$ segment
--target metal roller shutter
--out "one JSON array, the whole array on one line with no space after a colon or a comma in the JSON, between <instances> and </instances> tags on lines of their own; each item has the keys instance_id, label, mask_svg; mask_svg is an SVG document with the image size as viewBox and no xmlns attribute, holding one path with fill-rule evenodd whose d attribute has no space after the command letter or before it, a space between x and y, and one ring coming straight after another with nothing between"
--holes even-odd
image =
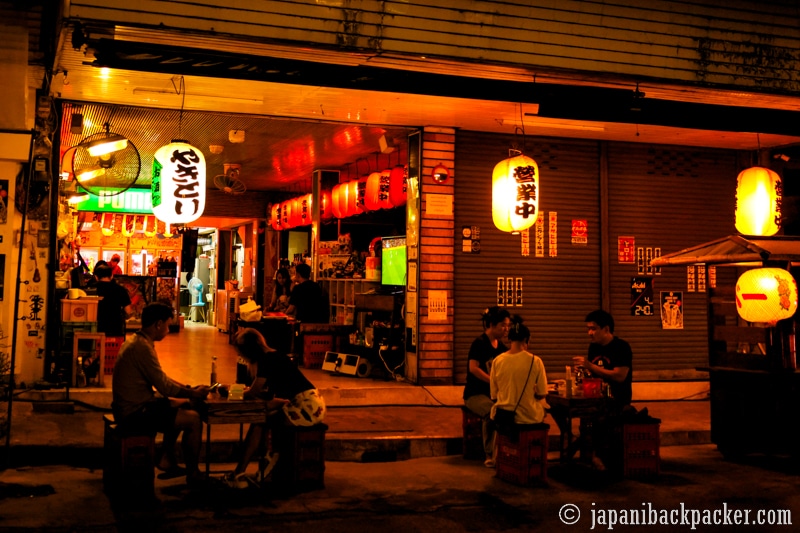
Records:
<instances>
[{"instance_id":1,"label":"metal roller shutter","mask_svg":"<svg viewBox=\"0 0 800 533\"><path fill-rule=\"evenodd\" d=\"M555 371L570 363L573 355L585 353L587 344L583 319L586 313L600 305L599 180L599 150L596 142L578 140L527 138L525 154L535 159L539 167L541 196L539 207L545 217L544 234L545 240L544 257L535 257L535 230L530 230L530 256L521 256L521 236L502 232L495 228L491 216L491 177L494 166L508 156L508 150L519 138L459 131L456 141L455 220L455 292L454 296L455 360L455 382L462 383L466 380L467 355L471 342L482 333L480 318L483 309L497 303L497 277L523 277L523 298L521 306L508 307L510 312L520 314L532 332L530 350L542 357L548 370ZM480 226L480 253L466 253L462 251L461 231L463 226ZM588 227L588 243L571 245L571 221L586 220ZM553 212L557 213L557 257L549 257L547 217Z\"/></svg>"}]
</instances>

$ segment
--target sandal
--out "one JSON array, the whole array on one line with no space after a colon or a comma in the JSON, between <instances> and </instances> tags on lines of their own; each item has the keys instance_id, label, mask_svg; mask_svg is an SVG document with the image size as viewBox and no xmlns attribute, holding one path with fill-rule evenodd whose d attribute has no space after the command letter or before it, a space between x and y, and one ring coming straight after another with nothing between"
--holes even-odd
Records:
<instances>
[{"instance_id":1,"label":"sandal","mask_svg":"<svg viewBox=\"0 0 800 533\"><path fill-rule=\"evenodd\" d=\"M259 484L264 483L276 465L280 455L276 452L272 453L267 453L263 458L259 460L259 469L256 475L256 480Z\"/></svg>"},{"instance_id":2,"label":"sandal","mask_svg":"<svg viewBox=\"0 0 800 533\"><path fill-rule=\"evenodd\" d=\"M227 474L222 478L223 484L230 488L237 489L246 489L249 485L248 476L243 472L238 474L231 472Z\"/></svg>"},{"instance_id":3,"label":"sandal","mask_svg":"<svg viewBox=\"0 0 800 533\"><path fill-rule=\"evenodd\" d=\"M185 476L187 472L185 468L180 466L172 466L165 469L157 475L157 478L161 480L168 480L176 478Z\"/></svg>"}]
</instances>

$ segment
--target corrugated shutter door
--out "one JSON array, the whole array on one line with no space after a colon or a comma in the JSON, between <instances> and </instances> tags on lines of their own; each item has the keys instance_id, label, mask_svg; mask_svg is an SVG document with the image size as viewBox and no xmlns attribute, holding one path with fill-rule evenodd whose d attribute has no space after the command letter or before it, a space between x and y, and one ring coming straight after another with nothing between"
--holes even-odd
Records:
<instances>
[{"instance_id":1,"label":"corrugated shutter door","mask_svg":"<svg viewBox=\"0 0 800 533\"><path fill-rule=\"evenodd\" d=\"M633 349L636 373L650 371L650 379L669 378L679 370L691 370L707 364L707 292L688 292L687 267L668 267L653 277L655 316L630 316L630 279L637 275L637 264L620 264L617 257L617 240L619 236L634 236L636 248L660 248L662 255L735 233L733 224L736 180L735 152L700 148L623 144L610 144L608 150L609 172L609 190L610 276L611 310L616 322L616 333L630 343ZM683 291L684 328L671 330L661 328L660 291Z\"/></svg>"},{"instance_id":2,"label":"corrugated shutter door","mask_svg":"<svg viewBox=\"0 0 800 533\"><path fill-rule=\"evenodd\" d=\"M599 179L599 155L597 143L577 140L527 138L525 155L535 158L539 167L541 194L539 208L544 214L544 257L535 257L535 229L530 229L530 256L521 256L521 236L499 231L493 224L491 214L491 179L493 167L508 156L508 148L522 140L518 137L459 132L456 139L455 220L455 292L454 296L455 358L455 383L462 383L466 380L467 355L471 342L483 332L480 320L483 309L497 304L497 277L523 277L522 306L507 307L511 313L523 316L533 335L528 349L542 357L548 370L555 371L570 363L571 356L585 353L587 344L583 318L588 311L600 306ZM480 230L480 253L463 253L461 233L463 226L478 226ZM586 220L588 227L588 243L571 245L571 224L573 220ZM557 257L549 257L549 214L557 212Z\"/></svg>"}]
</instances>

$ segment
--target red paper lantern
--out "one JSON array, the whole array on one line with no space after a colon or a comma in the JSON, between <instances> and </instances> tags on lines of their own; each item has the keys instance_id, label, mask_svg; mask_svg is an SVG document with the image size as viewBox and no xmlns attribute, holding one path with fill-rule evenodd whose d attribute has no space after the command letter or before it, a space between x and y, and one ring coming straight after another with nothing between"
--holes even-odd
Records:
<instances>
[{"instance_id":1,"label":"red paper lantern","mask_svg":"<svg viewBox=\"0 0 800 533\"><path fill-rule=\"evenodd\" d=\"M289 229L293 227L292 222L292 200L288 200L281 203L281 221L283 229Z\"/></svg>"},{"instance_id":2,"label":"red paper lantern","mask_svg":"<svg viewBox=\"0 0 800 533\"><path fill-rule=\"evenodd\" d=\"M335 216L333 209L332 191L327 190L323 190L321 193L321 203L320 208L321 218L325 220L329 219Z\"/></svg>"},{"instance_id":3,"label":"red paper lantern","mask_svg":"<svg viewBox=\"0 0 800 533\"><path fill-rule=\"evenodd\" d=\"M271 226L274 230L279 231L282 229L281 210L281 203L276 203L271 206L270 213L270 222Z\"/></svg>"},{"instance_id":4,"label":"red paper lantern","mask_svg":"<svg viewBox=\"0 0 800 533\"><path fill-rule=\"evenodd\" d=\"M300 210L300 225L310 225L312 222L312 194L308 194L304 195L299 198Z\"/></svg>"},{"instance_id":5,"label":"red paper lantern","mask_svg":"<svg viewBox=\"0 0 800 533\"><path fill-rule=\"evenodd\" d=\"M331 203L331 209L334 217L339 218L343 218L345 215L343 210L342 212L342 206L344 205L342 197L346 194L342 184L337 184L332 188L331 195L332 200Z\"/></svg>"},{"instance_id":6,"label":"red paper lantern","mask_svg":"<svg viewBox=\"0 0 800 533\"><path fill-rule=\"evenodd\" d=\"M364 204L367 210L376 210L381 208L380 200L381 172L372 172L367 178L365 195L364 200Z\"/></svg>"},{"instance_id":7,"label":"red paper lantern","mask_svg":"<svg viewBox=\"0 0 800 533\"><path fill-rule=\"evenodd\" d=\"M391 170L389 188L389 199L392 206L395 207L405 205L407 200L407 169L401 165L397 165Z\"/></svg>"},{"instance_id":8,"label":"red paper lantern","mask_svg":"<svg viewBox=\"0 0 800 533\"><path fill-rule=\"evenodd\" d=\"M356 180L356 199L355 197L356 204L360 212L366 212L369 210L366 206L366 192L368 176L364 176Z\"/></svg>"},{"instance_id":9,"label":"red paper lantern","mask_svg":"<svg viewBox=\"0 0 800 533\"><path fill-rule=\"evenodd\" d=\"M359 187L359 180L352 180L346 184L348 192L347 197L347 215L348 217L357 215L363 213L363 209L361 205L359 205L358 191Z\"/></svg>"},{"instance_id":10,"label":"red paper lantern","mask_svg":"<svg viewBox=\"0 0 800 533\"><path fill-rule=\"evenodd\" d=\"M381 172L380 177L379 202L381 209L389 209L393 207L390 198L390 191L391 175L392 169L386 169Z\"/></svg>"}]
</instances>

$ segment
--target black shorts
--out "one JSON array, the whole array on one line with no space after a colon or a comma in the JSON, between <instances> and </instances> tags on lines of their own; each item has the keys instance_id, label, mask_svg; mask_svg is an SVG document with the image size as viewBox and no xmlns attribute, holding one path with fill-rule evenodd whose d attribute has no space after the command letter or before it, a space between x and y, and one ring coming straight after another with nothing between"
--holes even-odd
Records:
<instances>
[{"instance_id":1,"label":"black shorts","mask_svg":"<svg viewBox=\"0 0 800 533\"><path fill-rule=\"evenodd\" d=\"M168 398L156 398L143 405L140 409L126 417L118 423L121 430L127 433L162 433L174 429L176 416L179 408L172 406Z\"/></svg>"}]
</instances>

